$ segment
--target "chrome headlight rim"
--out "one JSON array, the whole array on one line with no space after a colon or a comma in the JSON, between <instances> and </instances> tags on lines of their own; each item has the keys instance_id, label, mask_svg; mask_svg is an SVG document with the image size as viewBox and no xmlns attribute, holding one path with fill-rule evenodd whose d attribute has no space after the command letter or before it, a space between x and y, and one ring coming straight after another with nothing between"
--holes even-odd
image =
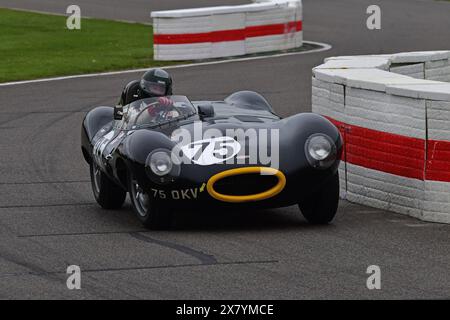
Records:
<instances>
[{"instance_id":1,"label":"chrome headlight rim","mask_svg":"<svg viewBox=\"0 0 450 320\"><path fill-rule=\"evenodd\" d=\"M179 177L181 170L180 161L174 161L173 156L174 156L171 150L162 148L160 148L152 151L147 157L145 167L145 172L152 182L160 184L165 184L170 183L174 181ZM164 170L164 165L166 167Z\"/></svg>"},{"instance_id":2,"label":"chrome headlight rim","mask_svg":"<svg viewBox=\"0 0 450 320\"><path fill-rule=\"evenodd\" d=\"M152 172L156 175L161 177L166 175L170 173L173 167L173 163L170 156L167 152L163 151L157 151L152 153L150 157L149 166Z\"/></svg>"},{"instance_id":3,"label":"chrome headlight rim","mask_svg":"<svg viewBox=\"0 0 450 320\"><path fill-rule=\"evenodd\" d=\"M334 164L337 159L337 147L335 142L327 135L323 133L317 133L308 137L308 138L305 144L305 154L307 159L309 163L313 168L320 169L328 169Z\"/></svg>"}]
</instances>

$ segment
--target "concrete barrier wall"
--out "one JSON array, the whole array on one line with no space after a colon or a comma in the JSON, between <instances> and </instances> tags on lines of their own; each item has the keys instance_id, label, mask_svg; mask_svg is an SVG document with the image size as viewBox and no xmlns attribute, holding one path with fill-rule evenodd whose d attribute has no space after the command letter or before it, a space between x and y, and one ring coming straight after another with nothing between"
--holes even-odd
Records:
<instances>
[{"instance_id":1,"label":"concrete barrier wall","mask_svg":"<svg viewBox=\"0 0 450 320\"><path fill-rule=\"evenodd\" d=\"M193 9L152 12L154 36L154 60L194 60L234 56L280 50L284 50L301 47L303 42L302 23L302 5L301 0L256 0L253 4L237 6L227 6Z\"/></svg>"},{"instance_id":2,"label":"concrete barrier wall","mask_svg":"<svg viewBox=\"0 0 450 320\"><path fill-rule=\"evenodd\" d=\"M341 196L349 201L409 215L427 221L450 223L450 84L441 81L450 81L450 51L432 51L373 56L336 57L326 59L324 64L313 69L312 90L312 111L326 116L339 127L345 142L345 150L340 170L341 178Z\"/></svg>"}]
</instances>

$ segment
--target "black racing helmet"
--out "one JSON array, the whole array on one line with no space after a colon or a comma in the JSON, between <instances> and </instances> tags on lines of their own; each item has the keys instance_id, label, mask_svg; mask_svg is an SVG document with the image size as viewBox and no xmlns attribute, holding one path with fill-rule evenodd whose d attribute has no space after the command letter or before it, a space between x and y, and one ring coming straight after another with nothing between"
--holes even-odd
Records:
<instances>
[{"instance_id":1,"label":"black racing helmet","mask_svg":"<svg viewBox=\"0 0 450 320\"><path fill-rule=\"evenodd\" d=\"M169 73L163 70L158 68L154 68L147 71L143 76L140 82L140 87L145 93L151 97L155 97L162 96L172 95L172 79Z\"/></svg>"}]
</instances>

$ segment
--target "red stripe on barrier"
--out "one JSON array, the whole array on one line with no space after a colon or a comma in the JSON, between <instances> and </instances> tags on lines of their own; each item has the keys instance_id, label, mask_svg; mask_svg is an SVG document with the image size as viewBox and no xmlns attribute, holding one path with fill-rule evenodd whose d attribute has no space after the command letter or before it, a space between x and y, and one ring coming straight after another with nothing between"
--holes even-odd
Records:
<instances>
[{"instance_id":1,"label":"red stripe on barrier","mask_svg":"<svg viewBox=\"0 0 450 320\"><path fill-rule=\"evenodd\" d=\"M216 42L239 41L245 40L246 38L267 36L274 35L278 35L302 31L302 21L296 21L287 23L258 26L253 26L242 29L225 30L200 33L174 34L154 34L154 44L162 45L175 44L184 44L201 43Z\"/></svg>"},{"instance_id":2,"label":"red stripe on barrier","mask_svg":"<svg viewBox=\"0 0 450 320\"><path fill-rule=\"evenodd\" d=\"M245 40L245 29L238 29L234 30L216 31L206 33L186 34L154 34L154 44L180 44L203 43L211 42L232 41L240 41Z\"/></svg>"},{"instance_id":3,"label":"red stripe on barrier","mask_svg":"<svg viewBox=\"0 0 450 320\"><path fill-rule=\"evenodd\" d=\"M450 142L444 141L440 141L428 140L427 163L426 180L440 181L445 182L450 182Z\"/></svg>"},{"instance_id":4,"label":"red stripe on barrier","mask_svg":"<svg viewBox=\"0 0 450 320\"><path fill-rule=\"evenodd\" d=\"M290 22L286 24L278 24L262 26L253 26L245 28L245 34L247 38L252 37L257 37L275 35L291 33L302 31L302 21L293 21L295 22Z\"/></svg>"},{"instance_id":5,"label":"red stripe on barrier","mask_svg":"<svg viewBox=\"0 0 450 320\"><path fill-rule=\"evenodd\" d=\"M345 147L343 160L349 163L371 169L404 177L422 180L450 182L450 142L419 139L378 131L348 124L327 117L330 121L338 127L345 141Z\"/></svg>"}]
</instances>

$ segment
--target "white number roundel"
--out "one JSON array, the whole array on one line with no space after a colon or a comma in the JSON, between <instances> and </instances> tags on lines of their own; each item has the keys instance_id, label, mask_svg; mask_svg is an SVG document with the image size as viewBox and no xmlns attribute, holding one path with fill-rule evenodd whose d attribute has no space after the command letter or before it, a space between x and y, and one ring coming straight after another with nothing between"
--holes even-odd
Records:
<instances>
[{"instance_id":1,"label":"white number roundel","mask_svg":"<svg viewBox=\"0 0 450 320\"><path fill-rule=\"evenodd\" d=\"M192 162L196 164L205 166L215 164L222 163L232 158L238 154L241 149L241 144L234 139L230 137L224 136L226 137L220 137L196 141L181 148L184 155L189 158Z\"/></svg>"}]
</instances>

